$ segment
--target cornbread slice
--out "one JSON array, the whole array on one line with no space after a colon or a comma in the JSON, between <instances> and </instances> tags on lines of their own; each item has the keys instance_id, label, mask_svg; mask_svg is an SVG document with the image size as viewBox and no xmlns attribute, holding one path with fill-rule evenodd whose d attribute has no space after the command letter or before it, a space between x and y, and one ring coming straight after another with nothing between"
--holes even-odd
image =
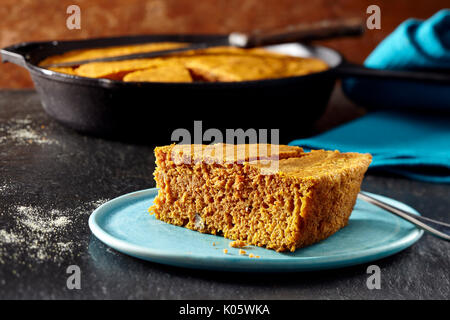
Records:
<instances>
[{"instance_id":1,"label":"cornbread slice","mask_svg":"<svg viewBox=\"0 0 450 320\"><path fill-rule=\"evenodd\" d=\"M241 240L250 245L264 246L278 251L295 250L326 238L346 225L353 208L364 175L371 161L370 154L346 153L320 150L304 153L301 148L286 146L262 145L218 145L173 145L155 148L155 154L157 167L154 174L159 191L153 206L149 209L157 219L204 233L220 235L233 240ZM229 153L234 149L234 155Z\"/></svg>"},{"instance_id":2,"label":"cornbread slice","mask_svg":"<svg viewBox=\"0 0 450 320\"><path fill-rule=\"evenodd\" d=\"M215 82L219 81L224 82L245 81L287 77L303 75L308 73L324 71L328 68L327 64L319 59L307 58L280 57L269 53L266 55L259 54L237 55L214 55L193 57L185 62L186 67L195 74L210 82Z\"/></svg>"},{"instance_id":3,"label":"cornbread slice","mask_svg":"<svg viewBox=\"0 0 450 320\"><path fill-rule=\"evenodd\" d=\"M158 42L154 43L150 43L130 45L99 48L81 49L68 51L62 54L48 57L38 63L40 66L49 64L58 63L78 61L100 58L112 57L137 53L146 52L165 50L168 50L182 47L187 45L187 43L175 42Z\"/></svg>"},{"instance_id":4,"label":"cornbread slice","mask_svg":"<svg viewBox=\"0 0 450 320\"><path fill-rule=\"evenodd\" d=\"M171 64L158 67L133 72L126 75L123 79L123 81L128 82L193 82L192 78L188 70L181 64Z\"/></svg>"},{"instance_id":5,"label":"cornbread slice","mask_svg":"<svg viewBox=\"0 0 450 320\"><path fill-rule=\"evenodd\" d=\"M84 64L75 69L75 73L80 76L94 78L105 78L115 80L120 80L126 75L131 72L158 67L159 67L165 64L165 60L160 58L151 58L147 59L137 59L120 61L106 62L95 62Z\"/></svg>"}]
</instances>

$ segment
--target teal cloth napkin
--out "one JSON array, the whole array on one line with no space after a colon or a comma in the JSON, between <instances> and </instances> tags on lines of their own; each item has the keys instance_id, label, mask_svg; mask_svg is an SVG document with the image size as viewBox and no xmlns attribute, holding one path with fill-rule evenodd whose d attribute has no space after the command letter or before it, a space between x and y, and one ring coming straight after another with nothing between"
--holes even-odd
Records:
<instances>
[{"instance_id":1,"label":"teal cloth napkin","mask_svg":"<svg viewBox=\"0 0 450 320\"><path fill-rule=\"evenodd\" d=\"M385 38L365 60L364 65L369 68L397 70L412 70L450 72L450 9L445 9L440 11L427 20L408 19L397 27L395 31ZM410 108L418 109L422 108L427 109L445 110L450 111L450 89L448 84L434 84L417 82L355 78L349 78L344 80L342 84L344 92L350 99L359 104L369 108L378 109L382 108L389 109Z\"/></svg>"},{"instance_id":2,"label":"teal cloth napkin","mask_svg":"<svg viewBox=\"0 0 450 320\"><path fill-rule=\"evenodd\" d=\"M294 140L289 144L303 147L307 149L319 149L338 150L342 152L352 152L371 153L374 158L369 168L391 172L414 179L431 182L450 183L450 119L446 117L437 117L408 112L388 111L377 111L345 124L312 138Z\"/></svg>"},{"instance_id":3,"label":"teal cloth napkin","mask_svg":"<svg viewBox=\"0 0 450 320\"><path fill-rule=\"evenodd\" d=\"M314 137L293 141L289 144L301 146L307 149L335 149L345 152L353 152L372 153L373 161L369 169L395 173L417 180L442 183L450 183L450 86L422 83L351 78L343 81L343 89L350 99L374 111L356 120ZM401 70L416 69L450 70L450 10L446 9L439 12L426 21L411 19L404 22L377 47L365 61L365 66L373 68Z\"/></svg>"}]
</instances>

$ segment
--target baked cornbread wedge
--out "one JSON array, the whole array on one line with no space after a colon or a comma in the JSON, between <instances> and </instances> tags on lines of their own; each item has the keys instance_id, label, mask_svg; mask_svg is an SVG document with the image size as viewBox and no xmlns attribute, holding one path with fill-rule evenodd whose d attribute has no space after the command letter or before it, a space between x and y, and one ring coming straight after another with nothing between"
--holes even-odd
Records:
<instances>
[{"instance_id":1,"label":"baked cornbread wedge","mask_svg":"<svg viewBox=\"0 0 450 320\"><path fill-rule=\"evenodd\" d=\"M79 61L98 58L111 57L143 52L147 52L164 50L175 49L187 45L187 43L173 42L157 42L153 43L139 44L123 46L117 46L101 48L81 49L69 51L62 54L48 57L41 61L39 65L43 65L57 63Z\"/></svg>"},{"instance_id":2,"label":"baked cornbread wedge","mask_svg":"<svg viewBox=\"0 0 450 320\"><path fill-rule=\"evenodd\" d=\"M304 153L301 148L285 146L263 145L228 145L219 144L210 146L198 145L174 145L155 148L157 167L154 174L159 191L150 212L154 213L156 218L169 223L205 233L220 235L233 240L241 240L248 244L260 246L279 251L294 251L298 248L312 244L328 237L346 225L353 208L364 175L371 161L370 154L346 153L320 150Z\"/></svg>"},{"instance_id":3,"label":"baked cornbread wedge","mask_svg":"<svg viewBox=\"0 0 450 320\"><path fill-rule=\"evenodd\" d=\"M126 75L131 72L152 68L160 67L165 63L164 59L158 58L153 58L149 59L139 59L119 61L105 62L95 62L84 64L75 69L75 73L80 76L94 78L105 78L115 80L120 80Z\"/></svg>"},{"instance_id":4,"label":"baked cornbread wedge","mask_svg":"<svg viewBox=\"0 0 450 320\"><path fill-rule=\"evenodd\" d=\"M194 73L209 82L226 82L245 81L267 79L271 79L304 75L310 73L323 71L329 68L327 64L319 59L309 58L280 57L269 53L265 56L261 54L235 55L214 55L193 57L185 61L186 67Z\"/></svg>"},{"instance_id":5,"label":"baked cornbread wedge","mask_svg":"<svg viewBox=\"0 0 450 320\"><path fill-rule=\"evenodd\" d=\"M189 71L180 63L173 63L157 67L133 72L126 75L123 79L123 81L128 82L193 82L192 78Z\"/></svg>"}]
</instances>

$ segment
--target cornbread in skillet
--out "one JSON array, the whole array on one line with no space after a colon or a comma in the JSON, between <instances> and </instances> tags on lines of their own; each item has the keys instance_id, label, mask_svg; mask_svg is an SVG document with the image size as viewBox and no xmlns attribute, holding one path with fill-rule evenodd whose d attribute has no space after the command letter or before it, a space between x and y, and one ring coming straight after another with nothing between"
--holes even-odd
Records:
<instances>
[{"instance_id":1,"label":"cornbread in skillet","mask_svg":"<svg viewBox=\"0 0 450 320\"><path fill-rule=\"evenodd\" d=\"M292 251L325 239L346 225L353 208L364 175L371 161L370 154L346 153L320 150L304 153L301 148L279 145L231 145L217 144L208 146L202 145L173 145L155 148L155 153L157 166L154 175L159 190L153 206L149 209L157 219L204 233L220 235L233 240L239 240L251 245L261 246L279 251Z\"/></svg>"},{"instance_id":2,"label":"cornbread in skillet","mask_svg":"<svg viewBox=\"0 0 450 320\"><path fill-rule=\"evenodd\" d=\"M216 47L205 49L188 51L160 57L119 61L101 62L93 62L65 68L50 68L52 71L92 78L102 78L127 81L167 82L190 82L194 81L213 82L231 82L279 78L297 76L323 71L328 68L327 64L321 60L313 58L300 58L272 52L261 48L249 49L230 47ZM172 49L187 45L184 43L161 42L157 43L105 48L74 50L60 55L49 57L41 61L39 65L43 66L47 64L69 62L143 52ZM189 73L189 77L185 76Z\"/></svg>"}]
</instances>

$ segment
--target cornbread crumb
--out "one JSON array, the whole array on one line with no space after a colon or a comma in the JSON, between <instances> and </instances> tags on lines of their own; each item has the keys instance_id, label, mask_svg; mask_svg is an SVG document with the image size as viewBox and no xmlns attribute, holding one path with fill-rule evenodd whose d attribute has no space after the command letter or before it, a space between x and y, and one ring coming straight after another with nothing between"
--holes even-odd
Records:
<instances>
[{"instance_id":1,"label":"cornbread crumb","mask_svg":"<svg viewBox=\"0 0 450 320\"><path fill-rule=\"evenodd\" d=\"M260 258L260 256L258 255L256 255L255 258Z\"/></svg>"},{"instance_id":2,"label":"cornbread crumb","mask_svg":"<svg viewBox=\"0 0 450 320\"><path fill-rule=\"evenodd\" d=\"M223 249L223 253L226 254L228 253L228 249Z\"/></svg>"},{"instance_id":3,"label":"cornbread crumb","mask_svg":"<svg viewBox=\"0 0 450 320\"><path fill-rule=\"evenodd\" d=\"M215 242L212 242L212 245L215 246L216 245Z\"/></svg>"},{"instance_id":4,"label":"cornbread crumb","mask_svg":"<svg viewBox=\"0 0 450 320\"><path fill-rule=\"evenodd\" d=\"M229 243L229 246L233 248L241 248L246 246L246 243L244 241L240 240L235 240L237 241L233 241Z\"/></svg>"},{"instance_id":5,"label":"cornbread crumb","mask_svg":"<svg viewBox=\"0 0 450 320\"><path fill-rule=\"evenodd\" d=\"M246 255L246 251L241 249L239 251L240 256L241 255Z\"/></svg>"},{"instance_id":6,"label":"cornbread crumb","mask_svg":"<svg viewBox=\"0 0 450 320\"><path fill-rule=\"evenodd\" d=\"M256 256L252 253L250 253L249 256L249 258L253 258Z\"/></svg>"}]
</instances>

